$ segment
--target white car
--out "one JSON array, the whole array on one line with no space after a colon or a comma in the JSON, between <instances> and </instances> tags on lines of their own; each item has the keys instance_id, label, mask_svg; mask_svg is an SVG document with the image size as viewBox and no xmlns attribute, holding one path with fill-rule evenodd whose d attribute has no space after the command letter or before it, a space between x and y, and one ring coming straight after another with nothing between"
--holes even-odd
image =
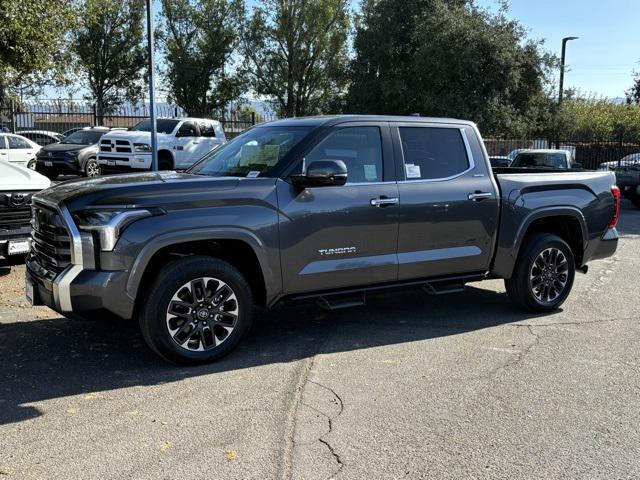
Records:
<instances>
[{"instance_id":1,"label":"white car","mask_svg":"<svg viewBox=\"0 0 640 480\"><path fill-rule=\"evenodd\" d=\"M193 118L163 119L157 119L158 166L160 170L171 170L186 169L212 150L227 141L220 122L214 120ZM127 131L113 131L103 136L99 143L98 162L103 173L110 173L143 171L151 169L151 120L146 119Z\"/></svg>"},{"instance_id":2,"label":"white car","mask_svg":"<svg viewBox=\"0 0 640 480\"><path fill-rule=\"evenodd\" d=\"M63 134L51 131L41 130L22 130L17 132L20 135L38 144L38 145L45 146L54 143L58 143L64 138Z\"/></svg>"},{"instance_id":3,"label":"white car","mask_svg":"<svg viewBox=\"0 0 640 480\"><path fill-rule=\"evenodd\" d=\"M31 198L33 194L49 187L51 183L48 178L32 170L10 163L0 162L0 256L8 256L26 254L30 249L31 221Z\"/></svg>"},{"instance_id":4,"label":"white car","mask_svg":"<svg viewBox=\"0 0 640 480\"><path fill-rule=\"evenodd\" d=\"M509 167L520 168L544 168L561 170L575 168L581 168L582 166L574 162L572 153L568 150L546 149L523 149L518 152Z\"/></svg>"},{"instance_id":5,"label":"white car","mask_svg":"<svg viewBox=\"0 0 640 480\"><path fill-rule=\"evenodd\" d=\"M6 162L17 165L26 167L33 170L36 164L36 156L41 148L41 146L30 140L20 135L7 133L0 133L0 162Z\"/></svg>"},{"instance_id":6,"label":"white car","mask_svg":"<svg viewBox=\"0 0 640 480\"><path fill-rule=\"evenodd\" d=\"M611 170L616 168L619 166L634 166L640 164L640 153L634 153L625 156L619 160L613 161L603 162L598 166L598 170Z\"/></svg>"}]
</instances>

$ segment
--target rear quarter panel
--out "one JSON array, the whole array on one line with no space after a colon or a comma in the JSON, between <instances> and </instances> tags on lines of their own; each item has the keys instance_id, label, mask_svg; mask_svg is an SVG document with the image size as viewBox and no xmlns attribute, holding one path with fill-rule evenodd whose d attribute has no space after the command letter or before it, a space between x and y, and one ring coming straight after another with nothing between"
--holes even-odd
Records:
<instances>
[{"instance_id":1,"label":"rear quarter panel","mask_svg":"<svg viewBox=\"0 0 640 480\"><path fill-rule=\"evenodd\" d=\"M590 244L599 241L607 229L614 211L614 200L610 189L615 183L615 176L609 172L555 172L553 173L530 173L499 174L495 175L502 193L502 208L497 247L492 272L501 278L510 278L521 246L530 225L538 219L551 216L571 216L580 222L585 261L589 259Z\"/></svg>"}]
</instances>

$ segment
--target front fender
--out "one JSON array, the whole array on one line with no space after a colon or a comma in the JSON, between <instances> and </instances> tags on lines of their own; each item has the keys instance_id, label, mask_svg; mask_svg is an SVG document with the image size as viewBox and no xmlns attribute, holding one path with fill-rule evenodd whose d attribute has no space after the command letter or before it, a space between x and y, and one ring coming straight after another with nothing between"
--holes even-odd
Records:
<instances>
[{"instance_id":1,"label":"front fender","mask_svg":"<svg viewBox=\"0 0 640 480\"><path fill-rule=\"evenodd\" d=\"M270 298L280 293L281 282L279 272L275 272L271 266L268 257L267 248L261 240L253 233L245 229L229 227L215 228L197 228L165 233L155 237L143 247L132 264L126 286L127 295L135 301L143 275L150 261L157 252L163 248L182 243L204 240L236 240L243 241L251 247L258 259L265 283L267 298Z\"/></svg>"}]
</instances>

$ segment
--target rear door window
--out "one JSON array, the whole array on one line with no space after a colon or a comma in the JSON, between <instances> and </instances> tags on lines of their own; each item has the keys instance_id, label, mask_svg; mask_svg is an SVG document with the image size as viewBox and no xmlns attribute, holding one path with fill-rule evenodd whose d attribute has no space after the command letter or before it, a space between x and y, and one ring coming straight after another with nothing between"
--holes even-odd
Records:
<instances>
[{"instance_id":1,"label":"rear door window","mask_svg":"<svg viewBox=\"0 0 640 480\"><path fill-rule=\"evenodd\" d=\"M206 121L202 121L198 123L200 129L200 133L203 138L204 137L215 138L216 136L214 126L212 122Z\"/></svg>"},{"instance_id":2,"label":"rear door window","mask_svg":"<svg viewBox=\"0 0 640 480\"><path fill-rule=\"evenodd\" d=\"M460 130L456 128L418 127L399 127L399 131L404 162L406 180L433 180L444 179L455 176L464 172L470 168L470 162L467 154L467 150Z\"/></svg>"}]
</instances>

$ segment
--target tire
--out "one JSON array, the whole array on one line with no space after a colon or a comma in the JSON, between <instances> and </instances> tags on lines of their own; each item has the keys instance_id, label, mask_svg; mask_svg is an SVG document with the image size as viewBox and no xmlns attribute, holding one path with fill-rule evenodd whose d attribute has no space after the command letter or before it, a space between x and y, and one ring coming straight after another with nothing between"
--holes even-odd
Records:
<instances>
[{"instance_id":1,"label":"tire","mask_svg":"<svg viewBox=\"0 0 640 480\"><path fill-rule=\"evenodd\" d=\"M36 159L31 159L27 164L27 168L31 170L35 170L36 168Z\"/></svg>"},{"instance_id":2,"label":"tire","mask_svg":"<svg viewBox=\"0 0 640 480\"><path fill-rule=\"evenodd\" d=\"M190 365L209 363L224 356L233 350L252 326L253 302L251 290L247 282L237 269L222 260L206 256L194 255L170 262L158 273L139 306L138 317L142 334L149 347L166 360L175 364ZM220 311L220 305L214 306L218 291L229 298L221 304L225 316L214 313ZM195 289L192 282L199 279L205 281L206 289L202 288L203 283L197 281ZM202 295L203 290L208 293Z\"/></svg>"},{"instance_id":3,"label":"tire","mask_svg":"<svg viewBox=\"0 0 640 480\"><path fill-rule=\"evenodd\" d=\"M90 157L87 161L84 167L84 175L89 178L101 175L101 170L96 158Z\"/></svg>"},{"instance_id":4,"label":"tire","mask_svg":"<svg viewBox=\"0 0 640 480\"><path fill-rule=\"evenodd\" d=\"M571 290L575 275L575 262L572 250L564 240L555 235L544 233L537 233L525 240L517 260L512 277L505 280L505 286L509 297L516 306L531 312L547 312L555 310L565 301ZM542 269L540 265L546 267L546 271ZM563 259L567 262L561 265ZM549 260L549 264L544 263Z\"/></svg>"},{"instance_id":5,"label":"tire","mask_svg":"<svg viewBox=\"0 0 640 480\"><path fill-rule=\"evenodd\" d=\"M173 170L173 161L171 157L169 155L165 154L160 154L159 158L158 159L158 169L161 170Z\"/></svg>"},{"instance_id":6,"label":"tire","mask_svg":"<svg viewBox=\"0 0 640 480\"><path fill-rule=\"evenodd\" d=\"M640 209L640 195L639 195L636 193L628 197L629 199L636 208Z\"/></svg>"}]
</instances>

